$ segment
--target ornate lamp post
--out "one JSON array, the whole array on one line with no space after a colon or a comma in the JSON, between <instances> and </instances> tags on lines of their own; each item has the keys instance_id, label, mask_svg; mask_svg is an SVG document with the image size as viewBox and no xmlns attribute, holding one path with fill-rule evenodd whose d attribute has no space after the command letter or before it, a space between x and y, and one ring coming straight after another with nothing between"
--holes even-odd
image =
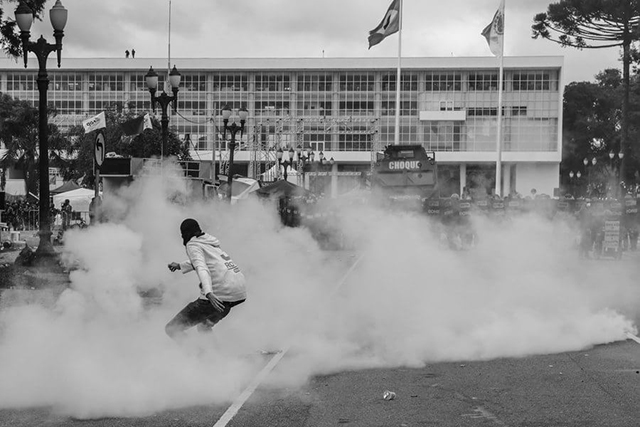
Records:
<instances>
[{"instance_id":1,"label":"ornate lamp post","mask_svg":"<svg viewBox=\"0 0 640 427\"><path fill-rule=\"evenodd\" d=\"M623 151L616 153L612 150L609 152L610 164L611 169L616 181L616 184L614 190L614 197L618 197L621 182L620 175L620 167L616 170L614 170L614 160L616 156L620 159L620 163L624 157Z\"/></svg>"},{"instance_id":2,"label":"ornate lamp post","mask_svg":"<svg viewBox=\"0 0 640 427\"><path fill-rule=\"evenodd\" d=\"M287 160L283 161L283 152L282 148L277 148L276 155L278 162L279 168L281 165L284 169L283 176L283 180L287 181L287 170L289 167L293 168L295 152L292 147L288 151L289 156Z\"/></svg>"},{"instance_id":3,"label":"ornate lamp post","mask_svg":"<svg viewBox=\"0 0 640 427\"><path fill-rule=\"evenodd\" d=\"M47 94L49 82L46 66L48 56L51 52L56 51L58 68L60 67L62 46L63 31L66 24L68 11L64 8L61 2L57 0L55 4L50 11L50 19L54 32L55 44L48 43L42 35L36 42L30 41L30 29L34 19L32 10L22 1L15 11L15 17L17 24L21 31L21 37L24 57L24 67L27 68L28 58L28 53L33 52L38 59L39 69L37 83L39 94L39 191L40 195L39 202L39 245L36 251L36 257L40 259L44 257L52 257L55 253L51 240L51 221L49 213L50 206L49 175L48 124L47 109Z\"/></svg>"},{"instance_id":4,"label":"ornate lamp post","mask_svg":"<svg viewBox=\"0 0 640 427\"><path fill-rule=\"evenodd\" d=\"M241 131L241 138L244 131L246 121L248 117L248 113L247 109L243 107L239 109L238 114L240 121L240 125L237 125L235 121L229 126L229 122L232 112L231 108L227 105L222 109L223 125L223 140L226 140L226 132L230 131L230 137L229 148L230 152L229 157L229 171L227 179L228 186L227 191L227 197L230 203L231 202L232 192L233 168L234 158L234 154L236 146L236 141L235 137L237 132Z\"/></svg>"},{"instance_id":5,"label":"ornate lamp post","mask_svg":"<svg viewBox=\"0 0 640 427\"><path fill-rule=\"evenodd\" d=\"M164 89L159 96L155 95L157 90L158 82L158 75L151 66L145 77L148 89L150 93L152 108L155 114L157 102L160 106L162 111L161 121L162 133L162 140L161 157L165 157L167 154L168 129L169 117L167 113L167 109L170 104L173 104L173 111L176 112L179 87L181 79L181 75L174 65L174 67L169 74L169 82L173 95L168 95Z\"/></svg>"},{"instance_id":6,"label":"ornate lamp post","mask_svg":"<svg viewBox=\"0 0 640 427\"><path fill-rule=\"evenodd\" d=\"M300 145L296 146L296 151L298 158L298 164L297 168L301 173L301 179L302 187L305 187L305 166L307 161L310 157L308 148L304 148Z\"/></svg>"},{"instance_id":7,"label":"ornate lamp post","mask_svg":"<svg viewBox=\"0 0 640 427\"><path fill-rule=\"evenodd\" d=\"M577 196L576 191L577 186L576 182L578 182L578 184L582 174L581 174L580 170L575 173L571 170L569 173L571 188L571 192L574 198Z\"/></svg>"},{"instance_id":8,"label":"ornate lamp post","mask_svg":"<svg viewBox=\"0 0 640 427\"><path fill-rule=\"evenodd\" d=\"M583 163L588 173L588 186L586 194L586 196L590 196L591 178L591 169L588 169L589 162L594 166L597 164L597 160L595 156L590 162L589 159L585 157L583 160Z\"/></svg>"}]
</instances>

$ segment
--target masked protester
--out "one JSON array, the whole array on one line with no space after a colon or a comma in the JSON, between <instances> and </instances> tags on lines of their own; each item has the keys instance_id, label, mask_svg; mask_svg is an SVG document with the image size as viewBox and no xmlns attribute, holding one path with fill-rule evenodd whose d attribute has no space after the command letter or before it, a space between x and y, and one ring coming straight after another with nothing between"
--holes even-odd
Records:
<instances>
[{"instance_id":1,"label":"masked protester","mask_svg":"<svg viewBox=\"0 0 640 427\"><path fill-rule=\"evenodd\" d=\"M229 314L231 308L245 301L246 297L245 277L233 260L222 250L218 239L202 231L197 221L193 219L185 219L179 227L189 260L180 263L174 262L167 265L171 271L181 270L184 274L195 270L200 282L200 297L186 306L165 326L166 333L178 342L185 334L185 330L197 325L200 331L208 331L218 322Z\"/></svg>"}]
</instances>

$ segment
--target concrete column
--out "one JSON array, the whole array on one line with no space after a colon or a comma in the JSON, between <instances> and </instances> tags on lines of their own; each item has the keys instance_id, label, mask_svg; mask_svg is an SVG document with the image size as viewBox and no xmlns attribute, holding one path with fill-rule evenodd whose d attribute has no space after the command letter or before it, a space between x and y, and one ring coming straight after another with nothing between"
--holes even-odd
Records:
<instances>
[{"instance_id":1,"label":"concrete column","mask_svg":"<svg viewBox=\"0 0 640 427\"><path fill-rule=\"evenodd\" d=\"M511 179L511 165L506 163L502 163L503 170L502 174L503 184L503 196L507 196L510 194L511 190L511 185L510 187Z\"/></svg>"},{"instance_id":2,"label":"concrete column","mask_svg":"<svg viewBox=\"0 0 640 427\"><path fill-rule=\"evenodd\" d=\"M466 165L467 164L464 163L460 164L460 185L459 194L462 195L464 187L467 185L466 181Z\"/></svg>"},{"instance_id":3,"label":"concrete column","mask_svg":"<svg viewBox=\"0 0 640 427\"><path fill-rule=\"evenodd\" d=\"M330 197L335 199L338 195L338 177L336 173L338 169L338 165L336 161L332 166L331 169L330 173L331 181L331 193Z\"/></svg>"}]
</instances>

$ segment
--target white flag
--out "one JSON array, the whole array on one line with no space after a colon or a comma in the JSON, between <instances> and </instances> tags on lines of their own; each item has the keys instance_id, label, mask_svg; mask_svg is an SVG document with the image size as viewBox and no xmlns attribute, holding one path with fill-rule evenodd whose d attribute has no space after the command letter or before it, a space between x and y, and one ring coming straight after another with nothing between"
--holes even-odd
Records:
<instances>
[{"instance_id":1,"label":"white flag","mask_svg":"<svg viewBox=\"0 0 640 427\"><path fill-rule=\"evenodd\" d=\"M106 121L105 114L106 113L102 112L97 115L91 118L87 119L82 122L85 132L85 134L98 129L106 128Z\"/></svg>"},{"instance_id":2,"label":"white flag","mask_svg":"<svg viewBox=\"0 0 640 427\"><path fill-rule=\"evenodd\" d=\"M495 14L491 23L485 27L481 34L485 37L492 53L496 56L500 57L503 55L504 29L504 19L505 1L501 0L499 8Z\"/></svg>"},{"instance_id":3,"label":"white flag","mask_svg":"<svg viewBox=\"0 0 640 427\"><path fill-rule=\"evenodd\" d=\"M143 130L146 129L153 129L153 128L150 116L147 112L144 117L144 121Z\"/></svg>"}]
</instances>

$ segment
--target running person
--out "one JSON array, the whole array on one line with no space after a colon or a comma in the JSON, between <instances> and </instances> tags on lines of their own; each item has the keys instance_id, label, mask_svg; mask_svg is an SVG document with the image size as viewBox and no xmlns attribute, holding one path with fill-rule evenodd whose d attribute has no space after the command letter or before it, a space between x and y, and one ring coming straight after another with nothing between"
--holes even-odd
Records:
<instances>
[{"instance_id":1,"label":"running person","mask_svg":"<svg viewBox=\"0 0 640 427\"><path fill-rule=\"evenodd\" d=\"M199 329L207 330L229 314L231 308L245 301L246 295L245 278L240 269L233 261L220 247L219 240L213 236L202 231L197 221L193 219L185 219L180 226L183 242L189 259L180 263L172 262L167 266L172 272L180 270L185 273L195 270L200 281L200 294L199 298L188 304L166 325L165 330L170 337L177 341L184 336L186 330L198 324Z\"/></svg>"}]
</instances>

